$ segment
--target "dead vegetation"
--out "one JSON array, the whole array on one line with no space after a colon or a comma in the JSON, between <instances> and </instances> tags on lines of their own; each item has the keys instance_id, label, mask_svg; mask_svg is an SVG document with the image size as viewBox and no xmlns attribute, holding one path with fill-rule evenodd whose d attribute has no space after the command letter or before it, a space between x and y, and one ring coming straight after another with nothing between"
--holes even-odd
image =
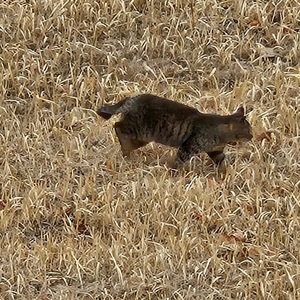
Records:
<instances>
[{"instance_id":1,"label":"dead vegetation","mask_svg":"<svg viewBox=\"0 0 300 300\"><path fill-rule=\"evenodd\" d=\"M99 1L10 0L0 3L0 229L1 264L0 299L300 299L299 235L300 179L299 163L300 63L300 8L298 1L230 1L198 0L185 1L117 0ZM193 160L191 171L173 175L165 164L176 152L172 149L153 144L135 152L130 162L123 159L110 121L105 123L93 111L104 103L113 103L126 96L145 92L152 93L195 106L204 112L230 113L242 104L246 107L255 137L252 142L239 147L228 147L228 159L232 164L224 181L217 181L212 163L204 155Z\"/></svg>"}]
</instances>

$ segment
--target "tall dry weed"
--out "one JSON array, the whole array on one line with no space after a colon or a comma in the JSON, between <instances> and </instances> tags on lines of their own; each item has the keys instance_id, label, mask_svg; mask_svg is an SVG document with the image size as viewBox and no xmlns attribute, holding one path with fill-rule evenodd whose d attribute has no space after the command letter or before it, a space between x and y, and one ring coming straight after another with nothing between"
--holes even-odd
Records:
<instances>
[{"instance_id":1,"label":"tall dry weed","mask_svg":"<svg viewBox=\"0 0 300 300\"><path fill-rule=\"evenodd\" d=\"M299 273L299 226L299 152L300 95L299 50L300 10L297 1L223 1L203 0L179 1L121 0L95 1L11 0L0 3L0 223L1 299L299 299ZM174 150L153 144L137 151L131 161L122 159L116 136L110 125L97 118L94 109L105 103L113 103L126 96L145 92L157 94L196 107L205 112L229 113L241 105L245 105L255 136L252 142L241 147L229 148L228 159L232 164L224 181L216 181L214 167L205 155L193 160L191 170L172 176L164 162L175 155Z\"/></svg>"}]
</instances>

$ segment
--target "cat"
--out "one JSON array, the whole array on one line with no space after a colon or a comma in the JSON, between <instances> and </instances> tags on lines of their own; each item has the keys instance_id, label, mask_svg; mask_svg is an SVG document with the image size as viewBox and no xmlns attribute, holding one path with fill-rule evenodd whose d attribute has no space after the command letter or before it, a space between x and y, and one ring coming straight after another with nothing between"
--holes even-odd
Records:
<instances>
[{"instance_id":1,"label":"cat","mask_svg":"<svg viewBox=\"0 0 300 300\"><path fill-rule=\"evenodd\" d=\"M107 121L112 115L121 113L122 117L120 121L115 123L115 130L118 137L123 155L129 157L132 150L139 148L153 141L169 146L178 148L177 156L174 165L178 166L201 152L206 152L216 165L219 166L223 163L225 156L223 152L224 148L227 144L234 143L241 140L249 140L252 138L251 127L245 116L243 107L239 107L237 111L231 115L222 116L215 114L205 114L192 107L150 94L143 94L133 97L128 97L113 105L107 105L100 107L96 112Z\"/></svg>"}]
</instances>

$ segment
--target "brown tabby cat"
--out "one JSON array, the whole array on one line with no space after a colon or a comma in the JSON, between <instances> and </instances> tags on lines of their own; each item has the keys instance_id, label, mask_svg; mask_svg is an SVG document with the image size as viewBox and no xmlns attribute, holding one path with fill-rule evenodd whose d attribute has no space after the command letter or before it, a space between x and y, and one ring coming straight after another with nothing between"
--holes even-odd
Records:
<instances>
[{"instance_id":1,"label":"brown tabby cat","mask_svg":"<svg viewBox=\"0 0 300 300\"><path fill-rule=\"evenodd\" d=\"M193 156L203 151L207 153L217 166L221 164L225 157L223 150L226 144L236 142L240 140L250 140L252 137L250 125L244 115L244 110L241 106L233 115L224 116L209 114L203 114L196 109L185 105L149 94L145 94L126 98L114 105L106 105L99 108L97 112L103 118L108 119L114 114L122 113L122 118L120 122L115 123L115 130L120 142L123 155L129 157L131 151L143 146L152 141L178 148L178 151L175 163L177 165L188 160Z\"/></svg>"}]
</instances>

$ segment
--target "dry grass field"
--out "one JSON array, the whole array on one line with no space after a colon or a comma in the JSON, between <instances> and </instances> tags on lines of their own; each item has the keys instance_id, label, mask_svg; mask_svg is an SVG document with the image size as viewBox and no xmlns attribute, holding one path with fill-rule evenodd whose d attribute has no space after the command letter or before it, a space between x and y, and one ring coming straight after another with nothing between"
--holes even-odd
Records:
<instances>
[{"instance_id":1,"label":"dry grass field","mask_svg":"<svg viewBox=\"0 0 300 300\"><path fill-rule=\"evenodd\" d=\"M110 0L106 1L58 0L6 0L0 3L0 297L6 299L279 299L300 299L300 62L300 3L296 0L277 1L199 0ZM229 114L242 104L245 108L254 133L253 141L226 148L228 166L226 176L221 180L206 153L194 158L180 172L171 172L169 166L176 153L176 149L152 143L135 151L129 160L123 158L113 125L118 115L106 122L94 112L101 104L113 104L126 96L151 93L194 106L203 112Z\"/></svg>"}]
</instances>

